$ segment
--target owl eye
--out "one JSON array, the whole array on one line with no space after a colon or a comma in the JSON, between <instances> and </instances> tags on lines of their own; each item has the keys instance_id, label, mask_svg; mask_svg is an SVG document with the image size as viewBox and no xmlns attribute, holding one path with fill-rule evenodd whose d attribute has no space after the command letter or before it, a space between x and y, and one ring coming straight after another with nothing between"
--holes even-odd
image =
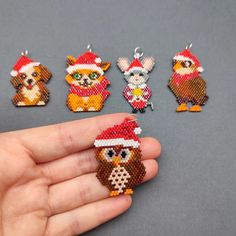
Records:
<instances>
[{"instance_id":1,"label":"owl eye","mask_svg":"<svg viewBox=\"0 0 236 236\"><path fill-rule=\"evenodd\" d=\"M130 72L130 76L134 76L134 75L133 71L131 74Z\"/></svg>"},{"instance_id":2,"label":"owl eye","mask_svg":"<svg viewBox=\"0 0 236 236\"><path fill-rule=\"evenodd\" d=\"M184 61L181 63L183 67L187 68L191 66L192 65L191 61Z\"/></svg>"},{"instance_id":3,"label":"owl eye","mask_svg":"<svg viewBox=\"0 0 236 236\"><path fill-rule=\"evenodd\" d=\"M129 149L128 148L126 149L122 149L119 154L120 158L121 158L121 162L128 162L129 158L130 160L131 153Z\"/></svg>"},{"instance_id":4,"label":"owl eye","mask_svg":"<svg viewBox=\"0 0 236 236\"><path fill-rule=\"evenodd\" d=\"M104 153L104 156L107 161L112 161L112 159L115 155L115 153L114 149L110 148L107 148Z\"/></svg>"},{"instance_id":5,"label":"owl eye","mask_svg":"<svg viewBox=\"0 0 236 236\"><path fill-rule=\"evenodd\" d=\"M140 77L144 76L143 73L139 73L139 76L142 76Z\"/></svg>"}]
</instances>

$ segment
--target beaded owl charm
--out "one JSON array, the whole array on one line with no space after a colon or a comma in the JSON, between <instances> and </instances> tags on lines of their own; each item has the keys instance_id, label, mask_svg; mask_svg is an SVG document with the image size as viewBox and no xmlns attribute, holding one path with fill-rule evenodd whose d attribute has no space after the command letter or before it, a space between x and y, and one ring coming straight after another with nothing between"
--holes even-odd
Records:
<instances>
[{"instance_id":1,"label":"beaded owl charm","mask_svg":"<svg viewBox=\"0 0 236 236\"><path fill-rule=\"evenodd\" d=\"M11 72L11 82L16 90L16 95L12 99L13 104L18 107L31 106L45 106L49 99L49 92L45 85L49 80L52 76L51 72L49 71L47 67L43 66L40 62L37 62L28 57L28 51L24 51L14 66Z\"/></svg>"},{"instance_id":2,"label":"beaded owl charm","mask_svg":"<svg viewBox=\"0 0 236 236\"><path fill-rule=\"evenodd\" d=\"M149 78L148 74L153 68L155 61L153 57L144 57L141 62L140 58L142 57L143 53L139 47L137 47L134 52L134 60L130 63L129 59L122 57L118 59L117 64L120 70L124 73L124 77L128 84L124 89L123 94L126 99L129 103L133 109L131 112L136 113L139 111L144 114L146 106L150 106L153 111L153 104L149 101L151 97L152 93L151 89L146 83Z\"/></svg>"},{"instance_id":3,"label":"beaded owl charm","mask_svg":"<svg viewBox=\"0 0 236 236\"><path fill-rule=\"evenodd\" d=\"M70 89L67 98L67 105L70 110L74 112L91 111L99 111L103 108L105 100L106 100L110 93L110 92L106 90L107 87L110 83L104 75L104 72L108 70L111 64L112 63L106 62L102 62L101 58L92 52L90 45L88 47L88 51L78 57L77 59L72 56L67 56L67 71L66 80L70 86Z\"/></svg>"},{"instance_id":4,"label":"beaded owl charm","mask_svg":"<svg viewBox=\"0 0 236 236\"><path fill-rule=\"evenodd\" d=\"M101 133L96 139L94 144L97 150L97 158L99 165L97 172L97 177L101 183L107 187L110 192L110 196L116 196L122 194L133 194L133 187L141 183L146 173L145 167L141 161L140 140L137 135L141 133L141 129L136 122L136 121L126 118L122 123L113 127L109 128Z\"/></svg>"},{"instance_id":5,"label":"beaded owl charm","mask_svg":"<svg viewBox=\"0 0 236 236\"><path fill-rule=\"evenodd\" d=\"M189 110L191 112L198 112L202 111L201 105L202 107L207 102L208 98L206 91L206 83L200 74L204 70L201 66L200 62L196 56L191 53L190 49L192 45L192 43L186 47L186 49L181 52L179 52L174 56L173 61L173 69L174 73L173 73L168 85L170 89L176 97L179 105L176 110L178 112L184 112ZM192 102L193 106L189 109L187 104Z\"/></svg>"}]
</instances>

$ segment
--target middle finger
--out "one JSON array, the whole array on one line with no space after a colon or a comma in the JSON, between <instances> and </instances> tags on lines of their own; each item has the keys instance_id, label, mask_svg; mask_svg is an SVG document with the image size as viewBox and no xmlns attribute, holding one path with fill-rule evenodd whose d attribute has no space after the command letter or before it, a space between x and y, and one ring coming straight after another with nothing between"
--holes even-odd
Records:
<instances>
[{"instance_id":1,"label":"middle finger","mask_svg":"<svg viewBox=\"0 0 236 236\"><path fill-rule=\"evenodd\" d=\"M50 185L54 184L74 178L88 173L95 172L98 166L98 163L95 157L95 148L91 148L78 153L75 153L61 159L42 164L39 165L44 175L48 180ZM159 156L161 151L161 147L159 142L155 139L150 137L141 138L141 143L140 147L142 151L142 159L145 160L149 159L153 159Z\"/></svg>"}]
</instances>

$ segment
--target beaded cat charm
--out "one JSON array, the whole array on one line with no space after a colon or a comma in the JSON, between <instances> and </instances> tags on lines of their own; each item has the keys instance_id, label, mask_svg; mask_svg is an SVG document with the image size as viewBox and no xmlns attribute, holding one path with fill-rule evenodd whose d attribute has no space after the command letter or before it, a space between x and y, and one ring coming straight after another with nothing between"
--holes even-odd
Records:
<instances>
[{"instance_id":1,"label":"beaded cat charm","mask_svg":"<svg viewBox=\"0 0 236 236\"><path fill-rule=\"evenodd\" d=\"M70 86L69 93L67 97L67 105L70 110L74 112L91 111L99 111L103 108L105 100L106 100L110 93L106 89L110 82L104 75L104 72L108 70L111 64L112 63L106 62L102 62L101 58L92 52L91 45L88 45L88 51L78 57L77 59L72 56L67 56L67 71L66 80Z\"/></svg>"},{"instance_id":2,"label":"beaded cat charm","mask_svg":"<svg viewBox=\"0 0 236 236\"><path fill-rule=\"evenodd\" d=\"M97 177L101 183L107 187L110 192L110 196L116 196L122 194L133 194L133 187L141 183L146 173L145 167L141 161L140 140L137 135L141 133L141 129L135 121L127 118L120 124L107 129L100 134L96 139L94 144L97 150L97 155L96 155L99 165L97 172Z\"/></svg>"},{"instance_id":3,"label":"beaded cat charm","mask_svg":"<svg viewBox=\"0 0 236 236\"><path fill-rule=\"evenodd\" d=\"M49 81L52 76L51 72L49 71L47 67L43 66L40 62L37 62L28 57L28 51L23 52L11 71L11 82L16 90L16 95L12 99L13 104L18 107L31 106L45 106L49 99L49 92L45 85Z\"/></svg>"},{"instance_id":4,"label":"beaded cat charm","mask_svg":"<svg viewBox=\"0 0 236 236\"><path fill-rule=\"evenodd\" d=\"M203 68L201 66L200 62L196 56L190 52L190 48L192 47L192 43L186 47L186 49L181 52L179 52L174 56L173 61L173 69L174 73L173 73L168 85L170 89L176 97L179 105L176 110L178 112L184 112L189 110L191 112L198 112L202 111L201 105L202 107L207 102L208 98L206 91L206 83L201 76L200 73L203 72ZM189 109L187 104L192 102L193 106Z\"/></svg>"},{"instance_id":5,"label":"beaded cat charm","mask_svg":"<svg viewBox=\"0 0 236 236\"><path fill-rule=\"evenodd\" d=\"M123 94L126 99L129 103L133 109L131 112L136 113L139 111L144 114L146 106L150 106L153 111L153 106L152 102L149 102L150 98L151 98L152 92L150 88L146 83L149 78L148 74L153 68L155 61L153 57L146 57L141 60L140 59L143 55L143 53L139 47L137 47L134 52L134 60L130 63L129 59L127 58L120 57L117 62L117 65L122 72L124 73L124 77L128 84L124 89Z\"/></svg>"}]
</instances>

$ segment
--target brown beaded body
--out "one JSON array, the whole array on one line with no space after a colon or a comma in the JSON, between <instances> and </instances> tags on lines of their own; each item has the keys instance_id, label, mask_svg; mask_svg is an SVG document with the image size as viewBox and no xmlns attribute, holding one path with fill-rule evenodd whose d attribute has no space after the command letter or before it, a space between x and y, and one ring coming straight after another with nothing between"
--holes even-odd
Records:
<instances>
[{"instance_id":1,"label":"brown beaded body","mask_svg":"<svg viewBox=\"0 0 236 236\"><path fill-rule=\"evenodd\" d=\"M133 187L141 183L146 173L145 167L141 161L140 141L135 132L135 130L140 130L136 122L127 119L122 123L106 130L96 139L95 144L97 148L97 158L99 165L97 172L97 177L102 184L106 186L109 190L111 196L116 196L120 194L133 194Z\"/></svg>"}]
</instances>

